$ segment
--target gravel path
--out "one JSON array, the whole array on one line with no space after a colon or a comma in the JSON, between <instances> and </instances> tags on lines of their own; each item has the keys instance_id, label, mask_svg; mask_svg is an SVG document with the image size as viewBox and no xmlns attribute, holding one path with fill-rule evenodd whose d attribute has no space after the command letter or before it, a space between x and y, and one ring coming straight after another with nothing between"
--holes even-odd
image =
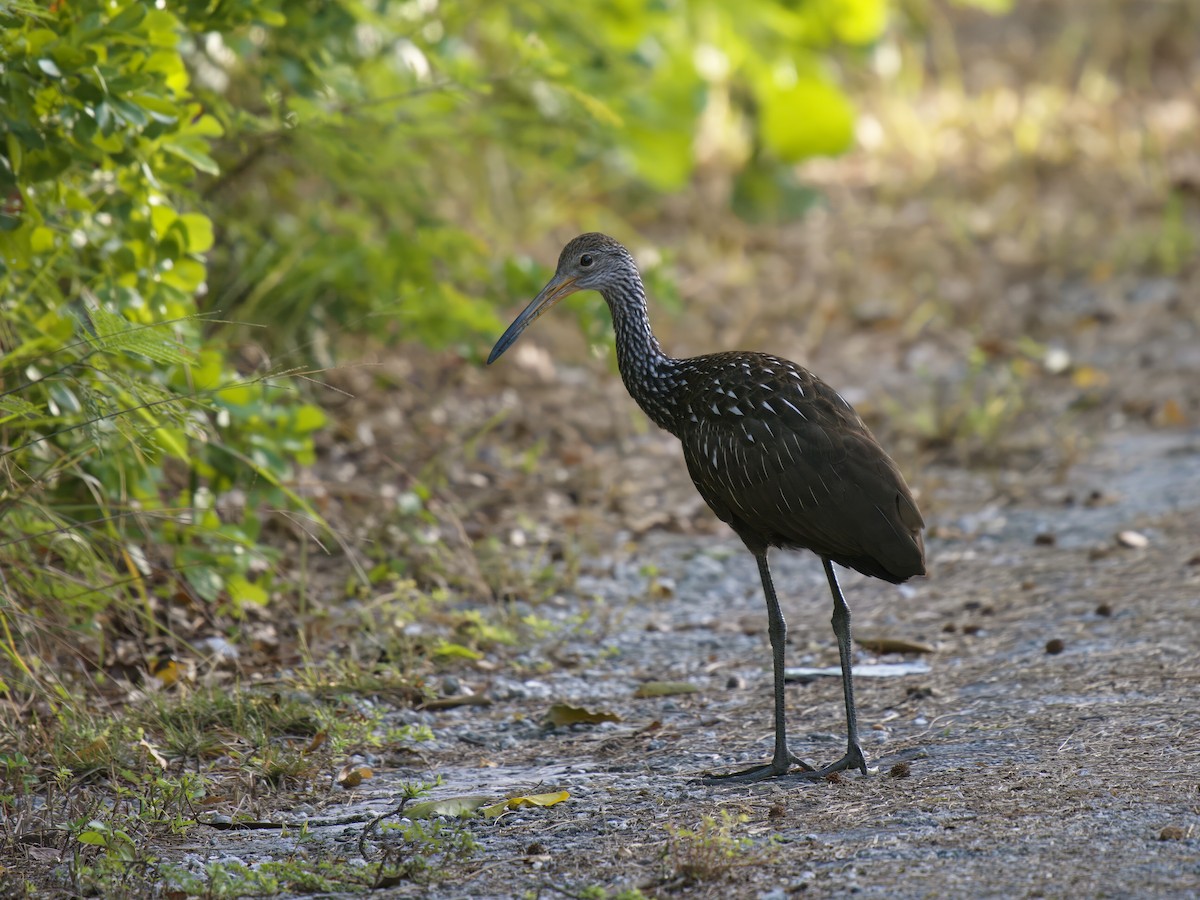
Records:
<instances>
[{"instance_id":1,"label":"gravel path","mask_svg":"<svg viewBox=\"0 0 1200 900\"><path fill-rule=\"evenodd\" d=\"M930 578L898 588L849 573L843 578L858 637L891 637L933 644L926 673L858 680L864 747L880 773L828 781L706 787L691 778L699 772L766 759L771 746L769 649L753 558L733 542L650 533L609 558L590 560L578 581L578 594L537 610L560 625L559 633L527 653L521 679L485 673L448 682L450 693L483 692L491 705L395 714L399 720L429 723L437 734L415 769L384 757L377 778L293 819L312 818L308 834L197 829L171 856L191 868L221 857L253 862L292 854L355 860L365 819L394 809L400 782L442 777L432 797L570 792L566 802L466 824L482 848L434 888L402 885L389 895L443 897L564 896L598 884L610 892L637 887L649 896L826 897L1026 896L1193 897L1200 889L1200 435L1156 432L1114 437L1060 483L1029 492L1019 502L989 503L997 489L981 477L949 472L935 499ZM776 580L791 628L788 666L837 665L822 568L810 554L775 554ZM816 678L787 688L793 750L818 764L840 756L843 722L838 679ZM545 728L541 719L558 702L611 714L618 721ZM647 681L687 681L696 693L638 699L633 692ZM697 829L707 816L716 823L709 842L673 835L673 829ZM917 659L858 651L857 664ZM365 846L373 860L385 848L374 839Z\"/></svg>"}]
</instances>

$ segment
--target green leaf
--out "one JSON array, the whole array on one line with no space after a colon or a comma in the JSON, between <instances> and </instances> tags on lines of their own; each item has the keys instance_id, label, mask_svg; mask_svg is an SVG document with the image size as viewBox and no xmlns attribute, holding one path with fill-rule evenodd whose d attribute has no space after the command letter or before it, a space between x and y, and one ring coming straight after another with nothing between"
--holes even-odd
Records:
<instances>
[{"instance_id":1,"label":"green leaf","mask_svg":"<svg viewBox=\"0 0 1200 900\"><path fill-rule=\"evenodd\" d=\"M96 831L88 831L81 833L78 837L78 841L84 844L103 847L107 846L109 838L104 834Z\"/></svg>"},{"instance_id":2,"label":"green leaf","mask_svg":"<svg viewBox=\"0 0 1200 900\"><path fill-rule=\"evenodd\" d=\"M294 413L293 429L300 433L307 433L325 427L328 420L326 415L322 409L312 404L306 404L297 408Z\"/></svg>"},{"instance_id":3,"label":"green leaf","mask_svg":"<svg viewBox=\"0 0 1200 900\"><path fill-rule=\"evenodd\" d=\"M207 271L204 264L194 259L182 258L168 261L171 267L161 270L159 277L163 283L179 289L185 293L190 294L197 290L204 281Z\"/></svg>"},{"instance_id":4,"label":"green leaf","mask_svg":"<svg viewBox=\"0 0 1200 900\"><path fill-rule=\"evenodd\" d=\"M795 162L811 156L840 154L851 146L854 134L854 110L850 102L836 87L814 78L803 79L788 87L778 87L772 79L758 92L761 109L759 128L764 145L783 162Z\"/></svg>"},{"instance_id":5,"label":"green leaf","mask_svg":"<svg viewBox=\"0 0 1200 900\"><path fill-rule=\"evenodd\" d=\"M214 240L213 222L205 215L198 213L186 213L178 217L187 233L188 252L199 254L205 253L213 246Z\"/></svg>"},{"instance_id":6,"label":"green leaf","mask_svg":"<svg viewBox=\"0 0 1200 900\"><path fill-rule=\"evenodd\" d=\"M225 586L228 593L235 606L242 607L249 604L260 606L268 605L269 595L266 589L259 584L250 582L243 575L233 575L226 580Z\"/></svg>"},{"instance_id":7,"label":"green leaf","mask_svg":"<svg viewBox=\"0 0 1200 900\"><path fill-rule=\"evenodd\" d=\"M161 204L151 207L150 214L151 224L156 236L160 239L165 235L170 227L179 217L175 210L168 206Z\"/></svg>"},{"instance_id":8,"label":"green leaf","mask_svg":"<svg viewBox=\"0 0 1200 900\"><path fill-rule=\"evenodd\" d=\"M30 236L30 249L35 253L44 253L53 249L55 245L55 234L51 229L44 226L38 226L32 232Z\"/></svg>"},{"instance_id":9,"label":"green leaf","mask_svg":"<svg viewBox=\"0 0 1200 900\"><path fill-rule=\"evenodd\" d=\"M134 352L156 361L169 364L186 362L189 358L188 351L159 328L133 325L121 315L112 312L101 306L88 307L87 313L93 330L85 335L92 347L107 352Z\"/></svg>"},{"instance_id":10,"label":"green leaf","mask_svg":"<svg viewBox=\"0 0 1200 900\"><path fill-rule=\"evenodd\" d=\"M188 450L188 440L187 435L182 429L159 427L154 430L153 434L156 445L169 455L186 462L191 458Z\"/></svg>"},{"instance_id":11,"label":"green leaf","mask_svg":"<svg viewBox=\"0 0 1200 900\"><path fill-rule=\"evenodd\" d=\"M433 649L433 656L444 659L456 658L459 659L478 660L483 658L483 654L462 645L443 640Z\"/></svg>"},{"instance_id":12,"label":"green leaf","mask_svg":"<svg viewBox=\"0 0 1200 900\"><path fill-rule=\"evenodd\" d=\"M411 819L427 819L435 816L457 818L474 816L476 812L490 803L494 799L490 796L470 795L423 802L406 806L403 811L404 815Z\"/></svg>"},{"instance_id":13,"label":"green leaf","mask_svg":"<svg viewBox=\"0 0 1200 900\"><path fill-rule=\"evenodd\" d=\"M211 175L219 174L219 166L207 152L207 144L201 140L184 138L176 140L164 140L161 146L166 151L186 161L198 170Z\"/></svg>"},{"instance_id":14,"label":"green leaf","mask_svg":"<svg viewBox=\"0 0 1200 900\"><path fill-rule=\"evenodd\" d=\"M14 394L2 394L0 398L0 411L11 414L0 421L7 421L11 418L15 417L34 418L42 415L42 410L28 401Z\"/></svg>"},{"instance_id":15,"label":"green leaf","mask_svg":"<svg viewBox=\"0 0 1200 900\"><path fill-rule=\"evenodd\" d=\"M735 179L731 201L734 212L740 217L750 222L779 224L798 219L807 213L818 201L821 195L811 187L798 179L792 165L767 162L754 162L742 170Z\"/></svg>"}]
</instances>

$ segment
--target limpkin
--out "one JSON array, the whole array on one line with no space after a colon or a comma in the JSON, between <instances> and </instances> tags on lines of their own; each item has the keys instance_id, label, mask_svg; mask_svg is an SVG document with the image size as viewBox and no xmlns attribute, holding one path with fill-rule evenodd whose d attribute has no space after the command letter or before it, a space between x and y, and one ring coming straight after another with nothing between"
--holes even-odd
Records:
<instances>
[{"instance_id":1,"label":"limpkin","mask_svg":"<svg viewBox=\"0 0 1200 900\"><path fill-rule=\"evenodd\" d=\"M680 439L688 471L699 493L719 518L730 526L756 558L767 606L774 679L775 748L771 762L742 771L707 778L749 781L787 774L795 764L810 779L849 769L869 772L858 737L851 664L851 617L832 564L836 563L895 584L924 573L923 519L900 472L854 410L839 394L807 370L783 358L756 352L727 352L677 360L665 354L650 328L645 290L634 260L625 247L605 234L588 233L571 240L562 251L553 277L503 334L489 355L489 365L505 352L533 321L569 294L588 289L600 291L610 310L614 325L619 370L627 390L651 420ZM820 556L833 600L832 623L839 649L847 724L847 751L840 760L816 770L791 753L786 738L784 679L786 629L766 558L770 548L807 549Z\"/></svg>"}]
</instances>

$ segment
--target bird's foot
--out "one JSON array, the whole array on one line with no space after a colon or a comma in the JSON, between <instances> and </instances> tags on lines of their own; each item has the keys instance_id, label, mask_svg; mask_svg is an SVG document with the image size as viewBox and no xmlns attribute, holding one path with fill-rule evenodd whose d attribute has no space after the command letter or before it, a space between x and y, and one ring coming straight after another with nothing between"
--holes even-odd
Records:
<instances>
[{"instance_id":1,"label":"bird's foot","mask_svg":"<svg viewBox=\"0 0 1200 900\"><path fill-rule=\"evenodd\" d=\"M699 780L705 784L752 783L775 777L779 777L793 773L793 767L800 767L799 775L815 775L818 771L790 752L784 757L779 757L768 763L735 772L703 775Z\"/></svg>"},{"instance_id":2,"label":"bird's foot","mask_svg":"<svg viewBox=\"0 0 1200 900\"><path fill-rule=\"evenodd\" d=\"M797 777L809 780L822 779L835 774L857 768L864 775L871 774L875 771L868 768L861 746L856 743L850 743L845 755L837 761L819 769L797 773Z\"/></svg>"}]
</instances>

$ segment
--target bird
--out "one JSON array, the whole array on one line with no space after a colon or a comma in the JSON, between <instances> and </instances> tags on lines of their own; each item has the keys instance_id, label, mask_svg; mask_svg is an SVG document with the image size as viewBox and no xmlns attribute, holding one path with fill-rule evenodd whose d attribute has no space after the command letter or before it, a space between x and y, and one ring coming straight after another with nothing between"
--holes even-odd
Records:
<instances>
[{"instance_id":1,"label":"bird","mask_svg":"<svg viewBox=\"0 0 1200 900\"><path fill-rule=\"evenodd\" d=\"M606 302L613 321L619 373L630 395L654 423L680 439L687 469L699 493L719 519L728 524L755 557L766 602L774 681L774 751L770 761L744 770L705 775L703 781L751 782L788 775L816 779L851 769L870 774L858 735L851 657L851 613L838 582L834 563L895 584L926 574L922 515L899 469L848 402L832 388L797 363L766 353L738 351L675 359L665 353L650 326L645 288L634 258L620 242L602 233L585 233L565 244L552 278L498 339L486 362L492 365L535 320L571 293L597 290ZM768 550L808 550L820 557L833 601L832 627L838 644L846 719L847 750L841 758L821 768L812 767L789 750L785 714L784 663L787 628L771 576Z\"/></svg>"}]
</instances>

